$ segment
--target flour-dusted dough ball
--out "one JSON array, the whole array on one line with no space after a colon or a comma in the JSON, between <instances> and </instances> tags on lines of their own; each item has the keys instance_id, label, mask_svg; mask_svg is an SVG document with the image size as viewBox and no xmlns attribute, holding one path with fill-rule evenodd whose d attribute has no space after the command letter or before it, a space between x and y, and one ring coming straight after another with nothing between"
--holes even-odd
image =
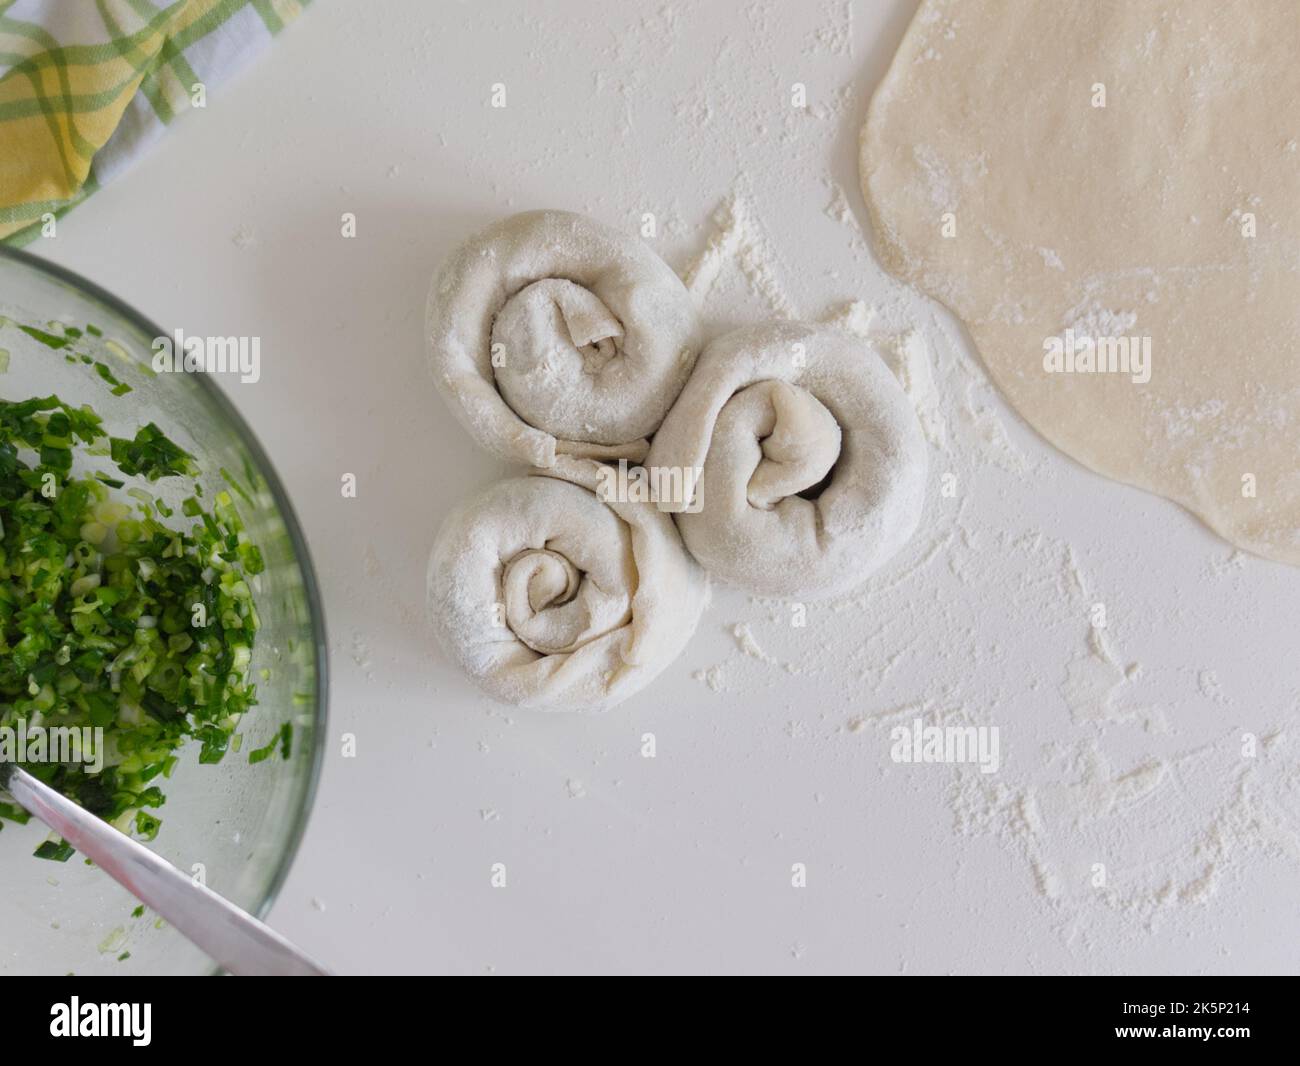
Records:
<instances>
[{"instance_id":1,"label":"flour-dusted dough ball","mask_svg":"<svg viewBox=\"0 0 1300 1066\"><path fill-rule=\"evenodd\" d=\"M432 282L427 308L426 329L433 375L449 406L481 445L503 458L547 469L559 454L638 460L688 377L701 344L695 306L678 276L640 240L581 215L559 211L533 211L512 216L488 227L454 251Z\"/></svg>"},{"instance_id":2,"label":"flour-dusted dough ball","mask_svg":"<svg viewBox=\"0 0 1300 1066\"><path fill-rule=\"evenodd\" d=\"M711 342L701 355L694 374L654 440L646 464L651 484L685 483L699 470L694 500L663 498L660 508L674 512L686 546L712 575L758 594L811 598L844 592L865 581L911 537L922 513L928 461L926 445L911 404L889 369L867 342L840 329L775 322L732 332Z\"/></svg>"},{"instance_id":3,"label":"flour-dusted dough ball","mask_svg":"<svg viewBox=\"0 0 1300 1066\"><path fill-rule=\"evenodd\" d=\"M429 616L443 646L481 688L504 703L548 710L606 710L642 689L678 655L694 632L709 593L705 575L686 552L671 519L649 503L605 502L594 493L601 487L598 463L561 456L549 474L501 480L455 509L442 526L430 556L427 578Z\"/></svg>"}]
</instances>

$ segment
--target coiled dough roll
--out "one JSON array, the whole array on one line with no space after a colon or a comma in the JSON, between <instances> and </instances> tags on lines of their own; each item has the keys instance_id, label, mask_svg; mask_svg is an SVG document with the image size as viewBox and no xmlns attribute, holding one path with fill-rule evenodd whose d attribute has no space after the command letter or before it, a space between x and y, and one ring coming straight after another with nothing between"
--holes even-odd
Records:
<instances>
[{"instance_id":1,"label":"coiled dough roll","mask_svg":"<svg viewBox=\"0 0 1300 1066\"><path fill-rule=\"evenodd\" d=\"M557 454L638 460L645 456L648 435L656 430L690 374L700 346L696 310L678 276L641 241L581 215L551 210L518 214L489 226L455 251L432 281L425 320L433 374L449 405L479 443L500 457L542 468L552 467Z\"/></svg>"},{"instance_id":2,"label":"coiled dough roll","mask_svg":"<svg viewBox=\"0 0 1300 1066\"><path fill-rule=\"evenodd\" d=\"M693 507L680 499L660 500L660 509L679 512L676 520L687 547L712 575L762 595L814 598L844 592L862 582L909 539L921 516L927 468L927 448L912 405L894 377L868 343L842 330L796 323L771 323L732 332L710 343L700 357L692 377L654 439L646 464L653 479L665 482L668 471L699 471Z\"/></svg>"},{"instance_id":3,"label":"coiled dough roll","mask_svg":"<svg viewBox=\"0 0 1300 1066\"><path fill-rule=\"evenodd\" d=\"M679 654L693 633L708 596L707 578L686 552L670 517L648 503L605 503L594 493L600 486L598 463L561 456L551 473L501 480L457 508L444 522L430 556L427 578L429 615L443 645L481 688L502 702L544 710L608 709L639 690Z\"/></svg>"}]
</instances>

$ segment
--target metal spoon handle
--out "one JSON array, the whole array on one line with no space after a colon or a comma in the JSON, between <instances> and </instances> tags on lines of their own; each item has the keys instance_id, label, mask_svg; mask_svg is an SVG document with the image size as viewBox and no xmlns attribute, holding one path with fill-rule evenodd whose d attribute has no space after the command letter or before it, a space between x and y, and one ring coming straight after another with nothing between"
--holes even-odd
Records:
<instances>
[{"instance_id":1,"label":"metal spoon handle","mask_svg":"<svg viewBox=\"0 0 1300 1066\"><path fill-rule=\"evenodd\" d=\"M329 974L279 934L206 887L198 883L143 846L12 764L0 764L0 783L20 805L60 835L63 839L160 915L227 970L236 975L289 976L325 976Z\"/></svg>"}]
</instances>

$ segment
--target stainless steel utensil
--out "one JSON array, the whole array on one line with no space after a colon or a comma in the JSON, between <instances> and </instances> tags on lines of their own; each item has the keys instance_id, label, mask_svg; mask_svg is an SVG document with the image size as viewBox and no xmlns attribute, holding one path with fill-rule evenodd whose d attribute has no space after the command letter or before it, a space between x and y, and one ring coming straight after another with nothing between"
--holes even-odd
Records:
<instances>
[{"instance_id":1,"label":"stainless steel utensil","mask_svg":"<svg viewBox=\"0 0 1300 1066\"><path fill-rule=\"evenodd\" d=\"M279 934L159 857L155 853L64 797L12 763L0 763L0 789L6 790L15 801L177 929L223 967L235 975L266 976L328 976L327 972Z\"/></svg>"}]
</instances>

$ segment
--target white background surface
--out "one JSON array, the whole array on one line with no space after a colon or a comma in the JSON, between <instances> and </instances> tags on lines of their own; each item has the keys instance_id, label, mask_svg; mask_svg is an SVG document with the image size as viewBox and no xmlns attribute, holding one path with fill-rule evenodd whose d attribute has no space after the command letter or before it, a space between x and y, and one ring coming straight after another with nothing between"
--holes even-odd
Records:
<instances>
[{"instance_id":1,"label":"white background surface","mask_svg":"<svg viewBox=\"0 0 1300 1066\"><path fill-rule=\"evenodd\" d=\"M973 467L961 516L936 498L913 551L843 610L812 608L808 630L791 632L781 611L720 589L689 652L648 691L602 718L511 712L477 695L433 646L422 619L424 563L437 523L454 502L502 472L453 424L426 376L421 331L427 279L451 245L494 217L539 205L576 209L633 230L646 210L661 220L656 248L680 270L708 237L710 212L737 191L760 212L780 293L725 276L706 309L715 326L748 321L784 300L810 318L849 298L881 303L885 319L943 330L929 307L880 276L858 231L857 136L867 102L915 6L910 0L830 4L316 3L252 71L179 123L128 178L94 196L33 249L91 277L169 328L262 337L263 381L226 388L268 448L298 508L324 589L332 652L331 738L317 809L271 922L340 972L1294 972L1299 939L1296 747L1283 729L1298 710L1295 570L1237 557L1175 506L1090 475L1041 443L953 359L940 387L967 380L1025 463ZM853 722L911 704L961 704L975 719L1002 723L1005 768L980 826L949 767L891 765L886 729ZM1111 611L1124 659L1143 663L1128 698L1159 712L1104 726L1074 720L1057 690L1068 661L1084 647L1086 609L1033 568L1068 545ZM1104 744L1116 779L1154 757L1166 770L1131 806L1056 813L1051 796L1075 771L1050 753L1074 744ZM1244 729L1272 736L1268 767L1241 785L1237 738ZM742 622L792 672L744 656L730 630ZM1008 812L1032 786L1045 824L1028 834ZM1105 861L1118 895L1088 891L1090 861ZM810 112L791 114L789 86L808 85ZM492 83L507 84L507 108L487 106ZM340 238L341 213L357 214L357 239ZM359 757L340 758L338 737L355 733ZM340 497L342 473L358 475L358 499ZM790 887L794 862L808 864L808 888ZM488 884L496 862L508 866L508 888ZM657 736L658 758L639 756L645 732ZM830 218L837 184L852 215ZM691 675L716 667L717 692ZM1043 889L1044 853L1059 887Z\"/></svg>"}]
</instances>

